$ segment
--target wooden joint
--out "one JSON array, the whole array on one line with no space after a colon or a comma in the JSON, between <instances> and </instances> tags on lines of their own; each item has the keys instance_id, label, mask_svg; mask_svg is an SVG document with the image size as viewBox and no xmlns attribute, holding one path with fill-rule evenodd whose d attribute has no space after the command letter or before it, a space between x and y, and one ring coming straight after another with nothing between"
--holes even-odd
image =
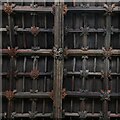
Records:
<instances>
[{"instance_id":1,"label":"wooden joint","mask_svg":"<svg viewBox=\"0 0 120 120\"><path fill-rule=\"evenodd\" d=\"M89 70L80 70L80 75L85 78L88 77Z\"/></svg>"},{"instance_id":2,"label":"wooden joint","mask_svg":"<svg viewBox=\"0 0 120 120\"><path fill-rule=\"evenodd\" d=\"M88 90L83 89L79 89L79 92L82 93L88 93ZM84 100L86 99L82 97L82 98L79 99L82 100L84 99Z\"/></svg>"},{"instance_id":3,"label":"wooden joint","mask_svg":"<svg viewBox=\"0 0 120 120\"><path fill-rule=\"evenodd\" d=\"M111 47L107 49L104 47L101 49L103 50L103 54L106 58L110 58L112 54L112 48Z\"/></svg>"},{"instance_id":4,"label":"wooden joint","mask_svg":"<svg viewBox=\"0 0 120 120\"><path fill-rule=\"evenodd\" d=\"M67 5L63 5L63 15L65 15L66 14L68 10ZM55 9L56 5L54 5L53 4L51 13L54 14L55 14Z\"/></svg>"},{"instance_id":5,"label":"wooden joint","mask_svg":"<svg viewBox=\"0 0 120 120\"><path fill-rule=\"evenodd\" d=\"M33 8L37 8L39 6L36 4L30 4L30 7Z\"/></svg>"},{"instance_id":6,"label":"wooden joint","mask_svg":"<svg viewBox=\"0 0 120 120\"><path fill-rule=\"evenodd\" d=\"M29 112L29 118L31 119L35 118L35 116L38 112L37 111L33 112L29 111L28 114Z\"/></svg>"},{"instance_id":7,"label":"wooden joint","mask_svg":"<svg viewBox=\"0 0 120 120\"><path fill-rule=\"evenodd\" d=\"M78 111L79 117L79 118L84 119L87 117L87 111L80 111L79 113Z\"/></svg>"},{"instance_id":8,"label":"wooden joint","mask_svg":"<svg viewBox=\"0 0 120 120\"><path fill-rule=\"evenodd\" d=\"M110 111L106 112L108 113L106 114L101 111L100 112L99 119L102 120L106 120L107 119L108 120L110 117Z\"/></svg>"},{"instance_id":9,"label":"wooden joint","mask_svg":"<svg viewBox=\"0 0 120 120\"><path fill-rule=\"evenodd\" d=\"M102 90L100 91L101 93L101 100L106 101L110 101L110 96L111 90L104 91Z\"/></svg>"},{"instance_id":10,"label":"wooden joint","mask_svg":"<svg viewBox=\"0 0 120 120\"><path fill-rule=\"evenodd\" d=\"M106 72L102 71L101 72L101 78L105 78L112 79L111 75L111 71Z\"/></svg>"},{"instance_id":11,"label":"wooden joint","mask_svg":"<svg viewBox=\"0 0 120 120\"><path fill-rule=\"evenodd\" d=\"M89 29L89 27L81 27L80 29L82 30L82 34L81 32L80 36L85 35L89 35L88 31Z\"/></svg>"},{"instance_id":12,"label":"wooden joint","mask_svg":"<svg viewBox=\"0 0 120 120\"><path fill-rule=\"evenodd\" d=\"M52 54L53 55L55 59L60 60L62 60L64 57L64 52L63 48L61 48L53 47Z\"/></svg>"},{"instance_id":13,"label":"wooden joint","mask_svg":"<svg viewBox=\"0 0 120 120\"><path fill-rule=\"evenodd\" d=\"M52 100L54 100L54 99L53 96L54 98L54 94L53 90L52 90L49 95Z\"/></svg>"},{"instance_id":14,"label":"wooden joint","mask_svg":"<svg viewBox=\"0 0 120 120\"><path fill-rule=\"evenodd\" d=\"M88 45L87 47L81 47L81 50L86 51L88 51L88 47L89 49Z\"/></svg>"},{"instance_id":15,"label":"wooden joint","mask_svg":"<svg viewBox=\"0 0 120 120\"><path fill-rule=\"evenodd\" d=\"M86 3L83 4L82 2L80 5L81 8L89 8L90 6L90 4L88 3L84 4Z\"/></svg>"},{"instance_id":16,"label":"wooden joint","mask_svg":"<svg viewBox=\"0 0 120 120\"><path fill-rule=\"evenodd\" d=\"M62 98L63 100L67 95L67 93L65 88L63 88L61 92ZM54 91L52 90L49 95L50 97L53 101L54 103Z\"/></svg>"}]
</instances>

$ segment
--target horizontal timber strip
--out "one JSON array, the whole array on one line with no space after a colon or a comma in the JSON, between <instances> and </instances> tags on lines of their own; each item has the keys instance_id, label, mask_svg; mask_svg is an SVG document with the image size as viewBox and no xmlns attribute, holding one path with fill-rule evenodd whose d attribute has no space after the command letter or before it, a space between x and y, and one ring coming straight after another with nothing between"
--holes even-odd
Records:
<instances>
[{"instance_id":1,"label":"horizontal timber strip","mask_svg":"<svg viewBox=\"0 0 120 120\"><path fill-rule=\"evenodd\" d=\"M46 13L52 12L52 5L51 7L39 6L35 8L34 8L30 6L22 6L16 5L13 9L13 11L20 12L46 12L44 13L48 12ZM3 8L0 4L0 8L1 10L4 10L2 9L1 8Z\"/></svg>"},{"instance_id":2,"label":"horizontal timber strip","mask_svg":"<svg viewBox=\"0 0 120 120\"><path fill-rule=\"evenodd\" d=\"M15 118L22 118L20 117L26 118L30 117L30 114L28 113L11 113L14 115L11 115ZM101 113L86 113L86 117L92 118L91 117L97 118L101 116ZM37 113L36 112L35 117L51 117L52 113ZM71 112L73 113L69 112L65 112L65 116L68 117L79 117L79 113L77 113ZM115 118L120 117L120 114L110 113L109 115L110 117ZM4 113L1 115L4 116Z\"/></svg>"},{"instance_id":3,"label":"horizontal timber strip","mask_svg":"<svg viewBox=\"0 0 120 120\"><path fill-rule=\"evenodd\" d=\"M31 73L32 72L24 72L26 73L22 72L17 72L16 75L19 76L24 76L29 77ZM39 76L49 76L53 74L52 72L40 72ZM5 76L9 74L10 73L5 72L4 73L0 73L0 75Z\"/></svg>"},{"instance_id":4,"label":"horizontal timber strip","mask_svg":"<svg viewBox=\"0 0 120 120\"><path fill-rule=\"evenodd\" d=\"M16 32L30 32L31 30L31 28L24 28L26 29L20 28L16 28ZM38 30L41 32L53 32L53 29L49 29L41 28ZM5 28L0 28L0 31L6 32L8 30Z\"/></svg>"},{"instance_id":5,"label":"horizontal timber strip","mask_svg":"<svg viewBox=\"0 0 120 120\"><path fill-rule=\"evenodd\" d=\"M70 96L75 97L79 97L94 98L100 98L102 94L99 92L94 92L84 91L86 92L80 91L66 91L67 97L72 97ZM50 92L39 92L35 93L27 92L19 92L15 93L15 96L13 97L18 98L50 98ZM110 93L110 97L115 98L116 98L120 97L120 93ZM3 95L4 97L4 92L2 93Z\"/></svg>"},{"instance_id":6,"label":"horizontal timber strip","mask_svg":"<svg viewBox=\"0 0 120 120\"><path fill-rule=\"evenodd\" d=\"M44 13L48 12L52 12L53 10L52 11L52 6L50 7L40 6L36 6L38 7L34 8L30 6L22 6L16 5L13 9L13 11L20 12L46 12ZM99 11L97 12L101 11L105 11L105 7L104 9L103 6L99 6L95 7L96 6L89 6L86 10L86 7L83 7L78 6L74 7L67 7L67 10L70 11L94 11L92 12L96 11L94 12ZM120 7L118 6L116 6L113 11L120 11ZM0 8L3 8L1 5Z\"/></svg>"},{"instance_id":7,"label":"horizontal timber strip","mask_svg":"<svg viewBox=\"0 0 120 120\"><path fill-rule=\"evenodd\" d=\"M104 53L103 50L99 49L95 50L91 49L87 50L77 49L69 49L65 50L66 55L71 56L81 56L85 55L90 56L104 56L103 53ZM42 49L34 51L35 50L27 49L18 49L17 51L17 55L22 55L20 56L29 55L34 55L32 54L47 56L51 56L52 55L51 52L52 54L52 49ZM112 49L114 50L111 50L111 56L120 56L120 50L116 49ZM0 52L4 55L8 54L8 49L0 49Z\"/></svg>"}]
</instances>

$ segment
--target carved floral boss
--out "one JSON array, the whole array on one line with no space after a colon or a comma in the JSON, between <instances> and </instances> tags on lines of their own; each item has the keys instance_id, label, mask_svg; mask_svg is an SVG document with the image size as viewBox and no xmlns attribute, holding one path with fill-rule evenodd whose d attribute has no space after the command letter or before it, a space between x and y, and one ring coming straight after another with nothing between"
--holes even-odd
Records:
<instances>
[{"instance_id":1,"label":"carved floral boss","mask_svg":"<svg viewBox=\"0 0 120 120\"><path fill-rule=\"evenodd\" d=\"M115 4L110 5L104 4L104 8L105 8L107 13L110 15L113 11L115 7Z\"/></svg>"},{"instance_id":2,"label":"carved floral boss","mask_svg":"<svg viewBox=\"0 0 120 120\"><path fill-rule=\"evenodd\" d=\"M35 69L33 69L30 74L31 78L35 80L36 79L38 78L40 74L39 70Z\"/></svg>"},{"instance_id":3,"label":"carved floral boss","mask_svg":"<svg viewBox=\"0 0 120 120\"><path fill-rule=\"evenodd\" d=\"M18 47L14 48L12 48L8 47L8 51L7 52L9 56L14 57L16 56Z\"/></svg>"},{"instance_id":4,"label":"carved floral boss","mask_svg":"<svg viewBox=\"0 0 120 120\"><path fill-rule=\"evenodd\" d=\"M40 31L39 27L33 26L32 25L31 30L32 35L37 36Z\"/></svg>"},{"instance_id":5,"label":"carved floral boss","mask_svg":"<svg viewBox=\"0 0 120 120\"><path fill-rule=\"evenodd\" d=\"M65 87L61 92L62 93L61 96L62 94L62 99L64 99L67 95ZM50 97L54 102L54 92L53 89L50 93Z\"/></svg>"},{"instance_id":6,"label":"carved floral boss","mask_svg":"<svg viewBox=\"0 0 120 120\"><path fill-rule=\"evenodd\" d=\"M15 95L13 91L9 90L7 90L4 95L5 95L5 96L10 102L14 97Z\"/></svg>"},{"instance_id":7,"label":"carved floral boss","mask_svg":"<svg viewBox=\"0 0 120 120\"><path fill-rule=\"evenodd\" d=\"M3 9L9 16L13 11L13 7L15 7L15 4L4 3Z\"/></svg>"}]
</instances>

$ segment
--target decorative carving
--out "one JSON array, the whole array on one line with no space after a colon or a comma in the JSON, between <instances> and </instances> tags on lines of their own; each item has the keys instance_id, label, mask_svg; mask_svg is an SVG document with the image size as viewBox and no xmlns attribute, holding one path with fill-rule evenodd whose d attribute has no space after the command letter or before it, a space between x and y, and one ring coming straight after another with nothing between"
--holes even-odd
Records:
<instances>
[{"instance_id":1,"label":"decorative carving","mask_svg":"<svg viewBox=\"0 0 120 120\"><path fill-rule=\"evenodd\" d=\"M82 30L82 34L81 32L80 36L84 35L88 35L88 33L89 27L81 27L80 29Z\"/></svg>"},{"instance_id":2,"label":"decorative carving","mask_svg":"<svg viewBox=\"0 0 120 120\"><path fill-rule=\"evenodd\" d=\"M13 91L9 90L8 89L5 93L6 98L10 101L14 98L15 95Z\"/></svg>"},{"instance_id":3,"label":"decorative carving","mask_svg":"<svg viewBox=\"0 0 120 120\"><path fill-rule=\"evenodd\" d=\"M62 99L64 99L67 95L65 87L61 92L62 94ZM52 100L54 101L54 91L52 90L49 95Z\"/></svg>"},{"instance_id":4,"label":"decorative carving","mask_svg":"<svg viewBox=\"0 0 120 120\"><path fill-rule=\"evenodd\" d=\"M105 115L101 110L100 112L99 119L101 120L105 120L105 118L110 118L110 111L107 111L109 112Z\"/></svg>"},{"instance_id":5,"label":"decorative carving","mask_svg":"<svg viewBox=\"0 0 120 120\"><path fill-rule=\"evenodd\" d=\"M87 93L89 91L84 89L79 89L80 93Z\"/></svg>"},{"instance_id":6,"label":"decorative carving","mask_svg":"<svg viewBox=\"0 0 120 120\"><path fill-rule=\"evenodd\" d=\"M38 78L40 74L39 70L35 69L33 69L30 74L31 78L33 79L37 79Z\"/></svg>"},{"instance_id":7,"label":"decorative carving","mask_svg":"<svg viewBox=\"0 0 120 120\"><path fill-rule=\"evenodd\" d=\"M79 117L79 118L84 119L87 117L87 111L80 111L79 113L78 111Z\"/></svg>"},{"instance_id":8,"label":"decorative carving","mask_svg":"<svg viewBox=\"0 0 120 120\"><path fill-rule=\"evenodd\" d=\"M66 14L68 10L67 5L63 5L63 14L65 15ZM52 14L55 14L55 5L53 5L52 8Z\"/></svg>"},{"instance_id":9,"label":"decorative carving","mask_svg":"<svg viewBox=\"0 0 120 120\"><path fill-rule=\"evenodd\" d=\"M64 53L62 48L53 47L53 49L52 53L55 59L62 60L64 56L63 53Z\"/></svg>"},{"instance_id":10,"label":"decorative carving","mask_svg":"<svg viewBox=\"0 0 120 120\"><path fill-rule=\"evenodd\" d=\"M112 79L111 75L111 71L109 71L106 73L103 71L101 71L101 77L103 78L107 78Z\"/></svg>"},{"instance_id":11,"label":"decorative carving","mask_svg":"<svg viewBox=\"0 0 120 120\"><path fill-rule=\"evenodd\" d=\"M29 111L29 118L31 118L31 119L35 118L35 116L37 113L37 111L33 112Z\"/></svg>"},{"instance_id":12,"label":"decorative carving","mask_svg":"<svg viewBox=\"0 0 120 120\"><path fill-rule=\"evenodd\" d=\"M37 8L39 6L36 4L30 4L30 7L33 8Z\"/></svg>"},{"instance_id":13,"label":"decorative carving","mask_svg":"<svg viewBox=\"0 0 120 120\"><path fill-rule=\"evenodd\" d=\"M13 7L15 7L15 4L11 4L11 5L8 3L4 3L3 9L9 16L13 11Z\"/></svg>"},{"instance_id":14,"label":"decorative carving","mask_svg":"<svg viewBox=\"0 0 120 120\"><path fill-rule=\"evenodd\" d=\"M111 47L108 49L107 50L104 46L102 49L103 50L103 54L105 57L110 58L110 57L112 54L112 48Z\"/></svg>"},{"instance_id":15,"label":"decorative carving","mask_svg":"<svg viewBox=\"0 0 120 120\"><path fill-rule=\"evenodd\" d=\"M52 100L53 100L54 93L53 90L52 90L49 95Z\"/></svg>"},{"instance_id":16,"label":"decorative carving","mask_svg":"<svg viewBox=\"0 0 120 120\"><path fill-rule=\"evenodd\" d=\"M85 4L81 3L80 6L80 7L85 8L89 8L90 6L90 4L89 3Z\"/></svg>"},{"instance_id":17,"label":"decorative carving","mask_svg":"<svg viewBox=\"0 0 120 120\"><path fill-rule=\"evenodd\" d=\"M16 112L12 112L11 117L12 118L14 119L16 114Z\"/></svg>"},{"instance_id":18,"label":"decorative carving","mask_svg":"<svg viewBox=\"0 0 120 120\"><path fill-rule=\"evenodd\" d=\"M113 11L116 6L115 5L115 4L110 5L104 4L104 8L106 9L107 14L109 14L110 15Z\"/></svg>"},{"instance_id":19,"label":"decorative carving","mask_svg":"<svg viewBox=\"0 0 120 120\"><path fill-rule=\"evenodd\" d=\"M86 51L88 51L88 46L86 47L82 47L81 50Z\"/></svg>"},{"instance_id":20,"label":"decorative carving","mask_svg":"<svg viewBox=\"0 0 120 120\"><path fill-rule=\"evenodd\" d=\"M65 87L62 91L62 99L64 99L67 95Z\"/></svg>"},{"instance_id":21,"label":"decorative carving","mask_svg":"<svg viewBox=\"0 0 120 120\"><path fill-rule=\"evenodd\" d=\"M80 75L85 78L88 77L89 70L85 70L84 72L84 70L80 70Z\"/></svg>"},{"instance_id":22,"label":"decorative carving","mask_svg":"<svg viewBox=\"0 0 120 120\"><path fill-rule=\"evenodd\" d=\"M14 48L12 48L8 47L8 52L9 56L14 57L16 56L18 47Z\"/></svg>"},{"instance_id":23,"label":"decorative carving","mask_svg":"<svg viewBox=\"0 0 120 120\"><path fill-rule=\"evenodd\" d=\"M111 90L109 90L105 91L101 90L101 100L104 100L109 101L110 100L110 96Z\"/></svg>"},{"instance_id":24,"label":"decorative carving","mask_svg":"<svg viewBox=\"0 0 120 120\"><path fill-rule=\"evenodd\" d=\"M65 15L66 14L68 10L67 5L64 5L63 8L63 14Z\"/></svg>"},{"instance_id":25,"label":"decorative carving","mask_svg":"<svg viewBox=\"0 0 120 120\"><path fill-rule=\"evenodd\" d=\"M37 36L40 31L39 27L32 26L31 29L31 33L35 36Z\"/></svg>"}]
</instances>

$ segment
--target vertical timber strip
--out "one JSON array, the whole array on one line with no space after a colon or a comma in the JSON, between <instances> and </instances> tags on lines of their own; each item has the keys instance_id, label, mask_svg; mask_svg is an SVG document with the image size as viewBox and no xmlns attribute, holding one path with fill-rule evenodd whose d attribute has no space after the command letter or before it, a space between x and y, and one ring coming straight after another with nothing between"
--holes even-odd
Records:
<instances>
[{"instance_id":1,"label":"vertical timber strip","mask_svg":"<svg viewBox=\"0 0 120 120\"><path fill-rule=\"evenodd\" d=\"M53 89L54 93L53 100L54 101L53 104L54 108L53 109L53 116L55 120L58 120L62 118L62 92L63 76L63 67L64 63L63 65L64 61L63 56L62 54L62 58L60 54L56 57L58 58L54 57L54 78ZM55 5L55 11L54 22L55 20L54 27L54 46L56 50L54 54L59 53L61 48L62 52L63 50L63 45L64 47L63 40L63 30L64 32L63 25L64 27L63 21L64 23L63 19L64 21L63 10L63 3L61 2L56 2ZM63 55L63 52L62 53Z\"/></svg>"},{"instance_id":2,"label":"vertical timber strip","mask_svg":"<svg viewBox=\"0 0 120 120\"><path fill-rule=\"evenodd\" d=\"M109 56L105 56L104 63L104 74L103 72L104 76L103 87L104 91L103 94L107 94L108 97L109 95L109 90L110 92L109 87L109 78L108 73L109 75L109 70L110 64L109 66L110 63ZM105 50L108 51L110 50L110 46L111 36L111 14L106 14L106 29L105 44ZM108 109L108 102L109 98L105 98L104 100L103 98L103 116L104 120L109 120Z\"/></svg>"}]
</instances>

